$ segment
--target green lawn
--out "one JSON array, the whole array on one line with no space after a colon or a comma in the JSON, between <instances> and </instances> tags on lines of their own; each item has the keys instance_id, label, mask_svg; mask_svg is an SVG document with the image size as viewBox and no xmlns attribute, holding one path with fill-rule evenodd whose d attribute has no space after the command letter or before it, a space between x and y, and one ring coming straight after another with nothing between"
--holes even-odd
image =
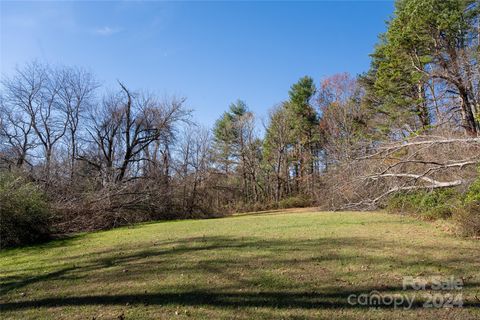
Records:
<instances>
[{"instance_id":1,"label":"green lawn","mask_svg":"<svg viewBox=\"0 0 480 320\"><path fill-rule=\"evenodd\" d=\"M161 319L319 319L404 319L411 318L444 319L480 319L480 241L453 237L427 223L404 217L379 213L297 212L256 214L216 219L163 222L146 224L104 232L82 234L68 240L54 241L43 245L0 252L0 301L1 319L123 319ZM403 276L427 278L434 275L462 277L464 308L422 308L428 291L401 290ZM420 296L408 311L387 306L376 309L361 305L350 305L347 300L350 294L368 293L375 289L383 295L403 294Z\"/></svg>"}]
</instances>

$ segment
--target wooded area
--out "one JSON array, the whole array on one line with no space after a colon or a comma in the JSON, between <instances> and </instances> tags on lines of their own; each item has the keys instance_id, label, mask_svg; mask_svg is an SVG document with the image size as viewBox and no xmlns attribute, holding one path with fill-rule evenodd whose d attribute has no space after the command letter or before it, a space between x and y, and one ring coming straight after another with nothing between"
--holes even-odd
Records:
<instances>
[{"instance_id":1,"label":"wooded area","mask_svg":"<svg viewBox=\"0 0 480 320\"><path fill-rule=\"evenodd\" d=\"M1 89L0 144L1 187L3 200L22 190L24 197L35 197L38 191L45 195L45 207L55 233L62 233L109 228L146 220L215 216L235 212L299 206L317 206L327 209L369 209L388 206L391 196L419 190L454 189L462 199L456 210L463 210L470 224L479 224L480 195L477 170L480 163L480 130L479 5L477 1L398 0L395 14L374 50L370 70L356 77L342 72L320 80L305 76L291 86L288 100L272 108L266 124L255 118L254 107L241 100L232 103L212 128L205 128L195 122L186 97L164 97L128 86L128 79L119 81L115 92L109 92L99 84L93 73L79 67L53 66L36 61L18 68L15 74L3 77ZM2 234L7 231L9 218L2 212ZM470 200L463 200L466 193Z\"/></svg>"}]
</instances>

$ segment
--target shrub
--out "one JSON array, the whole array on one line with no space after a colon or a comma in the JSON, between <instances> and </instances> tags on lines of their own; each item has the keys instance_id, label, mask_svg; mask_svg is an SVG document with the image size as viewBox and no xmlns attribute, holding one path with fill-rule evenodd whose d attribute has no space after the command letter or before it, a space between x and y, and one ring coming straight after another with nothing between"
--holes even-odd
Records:
<instances>
[{"instance_id":1,"label":"shrub","mask_svg":"<svg viewBox=\"0 0 480 320\"><path fill-rule=\"evenodd\" d=\"M387 203L387 211L391 212L400 213L416 214L426 219L431 220L447 218L451 216L461 196L459 193L452 189L437 189L439 190L425 191L420 191L404 193L399 193L392 196Z\"/></svg>"},{"instance_id":2,"label":"shrub","mask_svg":"<svg viewBox=\"0 0 480 320\"><path fill-rule=\"evenodd\" d=\"M311 201L308 197L304 196L292 196L294 197L290 197L280 200L277 207L282 208L286 208L303 207L307 207L311 205Z\"/></svg>"},{"instance_id":3,"label":"shrub","mask_svg":"<svg viewBox=\"0 0 480 320\"><path fill-rule=\"evenodd\" d=\"M0 247L2 248L35 243L47 239L50 233L49 221L47 205L43 198L43 194L35 184L28 182L23 178L9 173L0 173Z\"/></svg>"},{"instance_id":4,"label":"shrub","mask_svg":"<svg viewBox=\"0 0 480 320\"><path fill-rule=\"evenodd\" d=\"M480 176L476 181L471 184L465 195L463 204L457 208L454 213L454 218L459 225L462 234L466 236L480 236Z\"/></svg>"},{"instance_id":5,"label":"shrub","mask_svg":"<svg viewBox=\"0 0 480 320\"><path fill-rule=\"evenodd\" d=\"M455 209L454 216L455 221L457 222L460 228L461 234L467 236L480 236L480 201L473 201L466 204Z\"/></svg>"},{"instance_id":6,"label":"shrub","mask_svg":"<svg viewBox=\"0 0 480 320\"><path fill-rule=\"evenodd\" d=\"M480 177L476 179L476 181L471 184L465 196L465 204L475 203L476 202L480 203Z\"/></svg>"}]
</instances>

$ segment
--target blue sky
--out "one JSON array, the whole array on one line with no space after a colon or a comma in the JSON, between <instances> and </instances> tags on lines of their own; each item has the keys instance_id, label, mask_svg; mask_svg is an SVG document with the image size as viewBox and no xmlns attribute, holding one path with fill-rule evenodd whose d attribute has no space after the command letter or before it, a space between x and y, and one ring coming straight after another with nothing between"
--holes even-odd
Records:
<instances>
[{"instance_id":1,"label":"blue sky","mask_svg":"<svg viewBox=\"0 0 480 320\"><path fill-rule=\"evenodd\" d=\"M372 50L379 34L385 30L385 22L393 12L393 2L382 1L282 2L161 2L157 1L87 2L2 2L0 14L0 65L2 74L10 74L16 66L35 59L54 64L78 65L90 69L107 88L115 88L115 80L120 79L133 89L145 89L162 95L174 95L187 97L188 106L196 110L195 116L201 124L210 126L234 100L243 99L260 118L266 117L267 110L288 97L288 88L302 76L311 75L317 83L324 77L341 72L359 73L368 70Z\"/></svg>"}]
</instances>

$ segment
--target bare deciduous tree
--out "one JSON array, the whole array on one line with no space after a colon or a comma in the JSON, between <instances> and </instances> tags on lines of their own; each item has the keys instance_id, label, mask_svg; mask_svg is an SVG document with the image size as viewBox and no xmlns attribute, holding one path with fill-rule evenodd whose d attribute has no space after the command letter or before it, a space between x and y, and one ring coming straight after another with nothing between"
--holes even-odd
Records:
<instances>
[{"instance_id":1,"label":"bare deciduous tree","mask_svg":"<svg viewBox=\"0 0 480 320\"><path fill-rule=\"evenodd\" d=\"M63 68L58 70L55 75L61 83L58 95L60 106L65 114L67 125L67 135L70 163L70 177L72 180L75 170L75 163L77 159L79 147L79 143L78 138L81 120L85 115L86 112L93 104L95 89L99 86L94 79L92 74L82 69L76 68Z\"/></svg>"},{"instance_id":2,"label":"bare deciduous tree","mask_svg":"<svg viewBox=\"0 0 480 320\"><path fill-rule=\"evenodd\" d=\"M14 108L8 108L2 96L0 103L0 155L5 162L9 163L9 165L13 164L18 168L22 168L27 162L31 167L31 164L27 158L28 152L36 147L35 139L33 135L33 131L31 119L26 118L24 113Z\"/></svg>"},{"instance_id":3,"label":"bare deciduous tree","mask_svg":"<svg viewBox=\"0 0 480 320\"><path fill-rule=\"evenodd\" d=\"M59 94L62 85L61 81L56 75L55 71L49 66L34 62L22 69L18 69L15 75L11 78L7 78L3 83L6 90L6 98L13 108L20 108L28 118L27 122L30 122L33 129L43 150L44 160L45 158L43 178L49 184L55 147L65 134L67 129L68 122L64 112L59 101Z\"/></svg>"}]
</instances>

